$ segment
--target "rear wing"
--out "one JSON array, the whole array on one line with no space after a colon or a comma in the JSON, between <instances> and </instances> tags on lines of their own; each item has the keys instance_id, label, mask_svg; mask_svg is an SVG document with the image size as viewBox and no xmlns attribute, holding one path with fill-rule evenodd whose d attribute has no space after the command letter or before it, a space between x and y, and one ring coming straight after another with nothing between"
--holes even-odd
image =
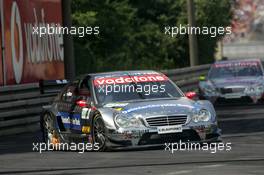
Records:
<instances>
[{"instance_id":1,"label":"rear wing","mask_svg":"<svg viewBox=\"0 0 264 175\"><path fill-rule=\"evenodd\" d=\"M40 80L39 83L40 93L43 94L55 94L59 93L64 86L69 83L69 81L64 79L65 80Z\"/></svg>"}]
</instances>

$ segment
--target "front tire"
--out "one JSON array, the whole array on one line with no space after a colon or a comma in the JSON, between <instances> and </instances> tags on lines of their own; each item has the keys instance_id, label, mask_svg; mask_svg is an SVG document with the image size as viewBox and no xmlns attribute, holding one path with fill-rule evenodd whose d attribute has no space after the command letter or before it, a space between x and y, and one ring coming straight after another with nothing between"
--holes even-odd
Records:
<instances>
[{"instance_id":1,"label":"front tire","mask_svg":"<svg viewBox=\"0 0 264 175\"><path fill-rule=\"evenodd\" d=\"M107 146L107 145L106 128L103 120L100 114L96 114L94 118L93 117L92 134L93 142L94 146L96 143L98 147L97 147L96 151L106 151L108 149Z\"/></svg>"}]
</instances>

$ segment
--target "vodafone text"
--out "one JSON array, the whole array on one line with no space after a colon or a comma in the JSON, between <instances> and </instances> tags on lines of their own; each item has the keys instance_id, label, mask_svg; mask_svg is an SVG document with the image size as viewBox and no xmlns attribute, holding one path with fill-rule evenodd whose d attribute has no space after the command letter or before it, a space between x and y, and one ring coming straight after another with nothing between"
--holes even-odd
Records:
<instances>
[{"instance_id":1,"label":"vodafone text","mask_svg":"<svg viewBox=\"0 0 264 175\"><path fill-rule=\"evenodd\" d=\"M113 77L109 77L97 78L94 80L94 84L95 86L104 85L121 84L125 84L142 82L156 82L167 81L168 79L169 78L164 75L160 74L151 74L147 75L143 75L131 76Z\"/></svg>"}]
</instances>

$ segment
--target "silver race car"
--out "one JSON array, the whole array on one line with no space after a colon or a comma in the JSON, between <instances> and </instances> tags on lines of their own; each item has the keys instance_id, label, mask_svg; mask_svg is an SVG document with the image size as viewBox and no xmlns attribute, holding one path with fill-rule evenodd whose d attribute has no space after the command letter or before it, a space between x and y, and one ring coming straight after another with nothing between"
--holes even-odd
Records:
<instances>
[{"instance_id":1,"label":"silver race car","mask_svg":"<svg viewBox=\"0 0 264 175\"><path fill-rule=\"evenodd\" d=\"M199 93L200 99L205 99L209 100L213 103L219 104L217 103L234 102L234 101L241 102L257 103L263 101L264 89L264 81L263 66L261 60L257 59L245 59L241 60L234 60L218 61L212 65L207 77L200 76Z\"/></svg>"},{"instance_id":2,"label":"silver race car","mask_svg":"<svg viewBox=\"0 0 264 175\"><path fill-rule=\"evenodd\" d=\"M50 106L44 106L41 118L41 125L45 142L56 143L84 142L97 144L98 150L104 150L111 148L147 146L181 141L208 142L214 142L220 140L220 130L217 125L216 113L212 104L208 100L194 101L186 97L184 93L167 77L161 73L153 71L125 71L121 72L115 72L91 74L82 76L65 86ZM192 92L187 96L193 96Z\"/></svg>"}]
</instances>

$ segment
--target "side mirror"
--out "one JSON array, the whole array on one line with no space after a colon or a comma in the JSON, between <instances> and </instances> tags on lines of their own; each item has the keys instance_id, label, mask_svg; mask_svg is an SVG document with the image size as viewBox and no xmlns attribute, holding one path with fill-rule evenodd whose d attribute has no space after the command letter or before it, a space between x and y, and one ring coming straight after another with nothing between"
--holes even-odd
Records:
<instances>
[{"instance_id":1,"label":"side mirror","mask_svg":"<svg viewBox=\"0 0 264 175\"><path fill-rule=\"evenodd\" d=\"M199 81L206 81L206 77L203 75L201 76L199 76Z\"/></svg>"},{"instance_id":2,"label":"side mirror","mask_svg":"<svg viewBox=\"0 0 264 175\"><path fill-rule=\"evenodd\" d=\"M196 97L197 97L197 96L196 92L191 92L193 91L189 92L186 92L185 95L186 97L192 100Z\"/></svg>"}]
</instances>

